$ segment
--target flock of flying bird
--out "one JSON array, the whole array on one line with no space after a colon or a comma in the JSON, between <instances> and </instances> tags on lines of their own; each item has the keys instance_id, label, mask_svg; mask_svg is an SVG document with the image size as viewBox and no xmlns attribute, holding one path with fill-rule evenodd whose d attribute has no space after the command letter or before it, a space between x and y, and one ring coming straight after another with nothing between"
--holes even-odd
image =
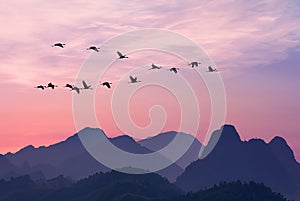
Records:
<instances>
[{"instance_id":1,"label":"flock of flying bird","mask_svg":"<svg viewBox=\"0 0 300 201\"><path fill-rule=\"evenodd\" d=\"M73 90L77 92L79 95L80 91L81 90L92 89L91 85L88 85L84 80L82 81L83 87L78 87L70 84L66 84L64 87L70 88L71 92ZM34 88L36 88L44 90L44 89L49 88L54 89L59 86L53 84L52 82L51 82L46 85L39 85ZM131 75L129 77L129 83L134 83L141 82L138 78ZM117 50L118 58L119 59L125 59L129 57L122 53L118 51ZM102 85L108 88L111 88L112 83L107 81L103 82L99 84ZM191 65L192 68L197 67L202 63L195 61L192 62L187 65ZM56 43L52 45L52 47L56 47L63 48L67 44L61 43ZM161 66L158 66L152 63L151 68L147 69L150 70L160 69L164 67ZM91 46L86 50L92 50L96 52L99 52L100 48L99 48L95 46ZM212 67L213 66L208 66L208 71L206 72L215 72L219 71L217 69ZM176 75L178 72L179 68L173 67L168 69L170 70L168 71L174 72Z\"/></svg>"}]
</instances>

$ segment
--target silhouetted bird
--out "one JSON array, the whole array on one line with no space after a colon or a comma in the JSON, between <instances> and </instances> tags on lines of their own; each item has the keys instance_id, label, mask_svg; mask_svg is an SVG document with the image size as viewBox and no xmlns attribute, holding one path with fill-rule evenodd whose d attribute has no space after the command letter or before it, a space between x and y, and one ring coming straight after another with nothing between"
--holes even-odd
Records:
<instances>
[{"instance_id":1,"label":"silhouetted bird","mask_svg":"<svg viewBox=\"0 0 300 201\"><path fill-rule=\"evenodd\" d=\"M65 87L72 89L69 91L73 91L73 90L77 92L79 95L80 91L80 90L82 90L82 88L76 87L75 86L70 84L66 84Z\"/></svg>"},{"instance_id":2,"label":"silhouetted bird","mask_svg":"<svg viewBox=\"0 0 300 201\"><path fill-rule=\"evenodd\" d=\"M178 68L173 67L169 69L170 71L175 73L176 75L177 73L179 69L180 68Z\"/></svg>"},{"instance_id":3,"label":"silhouetted bird","mask_svg":"<svg viewBox=\"0 0 300 201\"><path fill-rule=\"evenodd\" d=\"M127 55L120 53L122 52L117 51L117 53L119 57L119 59L129 58L126 56Z\"/></svg>"},{"instance_id":4,"label":"silhouetted bird","mask_svg":"<svg viewBox=\"0 0 300 201\"><path fill-rule=\"evenodd\" d=\"M67 44L61 43L56 43L52 45L52 47L56 47L65 48L63 47Z\"/></svg>"},{"instance_id":5,"label":"silhouetted bird","mask_svg":"<svg viewBox=\"0 0 300 201\"><path fill-rule=\"evenodd\" d=\"M215 67L213 70L212 66L208 66L208 71L206 72L214 72L218 71Z\"/></svg>"},{"instance_id":6,"label":"silhouetted bird","mask_svg":"<svg viewBox=\"0 0 300 201\"><path fill-rule=\"evenodd\" d=\"M58 86L53 84L51 83L52 82L48 83L47 87L54 89L55 87L59 87Z\"/></svg>"},{"instance_id":7,"label":"silhouetted bird","mask_svg":"<svg viewBox=\"0 0 300 201\"><path fill-rule=\"evenodd\" d=\"M150 69L148 70L157 69L161 69L163 67L159 66L158 66L154 64L152 64Z\"/></svg>"},{"instance_id":8,"label":"silhouetted bird","mask_svg":"<svg viewBox=\"0 0 300 201\"><path fill-rule=\"evenodd\" d=\"M191 65L192 68L197 67L198 67L198 65L202 63L198 62L194 61L195 62L191 62L191 63L187 65Z\"/></svg>"},{"instance_id":9,"label":"silhouetted bird","mask_svg":"<svg viewBox=\"0 0 300 201\"><path fill-rule=\"evenodd\" d=\"M135 83L140 82L142 81L138 81L137 78L138 77L134 77L130 75L129 79L130 77L130 82L128 83Z\"/></svg>"},{"instance_id":10,"label":"silhouetted bird","mask_svg":"<svg viewBox=\"0 0 300 201\"><path fill-rule=\"evenodd\" d=\"M79 95L81 89L75 86L73 86L71 90L75 90Z\"/></svg>"},{"instance_id":11,"label":"silhouetted bird","mask_svg":"<svg viewBox=\"0 0 300 201\"><path fill-rule=\"evenodd\" d=\"M39 85L34 88L36 88L44 90L46 87L47 89L47 86Z\"/></svg>"},{"instance_id":12,"label":"silhouetted bird","mask_svg":"<svg viewBox=\"0 0 300 201\"><path fill-rule=\"evenodd\" d=\"M82 88L79 88L75 86L70 84L65 84L67 85L63 86L71 89L70 91L74 90L75 91L79 94L81 89Z\"/></svg>"},{"instance_id":13,"label":"silhouetted bird","mask_svg":"<svg viewBox=\"0 0 300 201\"><path fill-rule=\"evenodd\" d=\"M72 90L73 89L73 85L69 84L66 84L64 87L70 88Z\"/></svg>"},{"instance_id":14,"label":"silhouetted bird","mask_svg":"<svg viewBox=\"0 0 300 201\"><path fill-rule=\"evenodd\" d=\"M101 85L108 87L106 88L111 88L111 85L112 83L106 81L106 82L101 83Z\"/></svg>"},{"instance_id":15,"label":"silhouetted bird","mask_svg":"<svg viewBox=\"0 0 300 201\"><path fill-rule=\"evenodd\" d=\"M89 46L91 47L87 48L87 50L93 50L97 52L99 52L100 48L99 48L95 46Z\"/></svg>"},{"instance_id":16,"label":"silhouetted bird","mask_svg":"<svg viewBox=\"0 0 300 201\"><path fill-rule=\"evenodd\" d=\"M87 84L84 80L82 81L83 85L84 88L82 89L92 89L91 86L92 85L87 85Z\"/></svg>"}]
</instances>

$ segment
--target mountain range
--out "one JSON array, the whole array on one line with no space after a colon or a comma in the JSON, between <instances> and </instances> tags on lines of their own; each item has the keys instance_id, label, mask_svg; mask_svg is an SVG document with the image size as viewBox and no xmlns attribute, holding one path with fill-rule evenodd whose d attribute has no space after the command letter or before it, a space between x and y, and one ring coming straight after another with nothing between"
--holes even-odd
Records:
<instances>
[{"instance_id":1,"label":"mountain range","mask_svg":"<svg viewBox=\"0 0 300 201\"><path fill-rule=\"evenodd\" d=\"M33 180L27 175L13 178L8 181L4 180L0 180L0 201L30 201L34 200L45 201L66 201L64 200L73 201L124 201L209 201L222 201L226 200L235 201L288 201L283 195L274 192L263 184L252 182L243 182L239 181L233 182L223 182L210 188L193 193L185 193L175 185L168 182L168 180L154 173L144 174L127 174L114 171L104 173L98 173L76 182L72 182L68 178L61 176L48 180Z\"/></svg>"},{"instance_id":2,"label":"mountain range","mask_svg":"<svg viewBox=\"0 0 300 201\"><path fill-rule=\"evenodd\" d=\"M270 187L274 190L282 193L298 201L300 197L300 165L296 160L292 150L284 139L280 137L275 137L268 143L267 143L260 139L252 139L248 141L242 141L234 126L226 125L221 129L214 132L212 137L221 136L216 146L210 154L206 158L192 162L178 178L175 183L177 185L186 191L195 191L212 186L222 181L235 181L237 180L261 182Z\"/></svg>"},{"instance_id":3,"label":"mountain range","mask_svg":"<svg viewBox=\"0 0 300 201\"><path fill-rule=\"evenodd\" d=\"M185 191L196 191L210 187L223 181L237 181L235 180L261 182L270 187L274 190L296 200L300 198L300 165L295 158L293 152L284 139L280 137L275 137L268 144L260 139L252 139L248 141L242 141L235 128L231 125L226 125L213 133L210 141L207 147L217 142L215 148L204 158L198 159L198 155L200 150L203 145L196 139L184 155L175 163L164 169L157 172L161 176L165 177L171 182ZM5 179L27 174L34 179L48 179L63 175L74 180L78 180L99 172L108 172L110 169L96 161L85 149L80 140L78 135L82 132L86 134L99 132L99 129L91 128L86 128L76 134L63 141L44 148L44 146L36 148L30 145L15 153L8 153L4 155L0 155L0 177ZM131 153L140 154L150 153L161 149L171 142L176 135L180 135L182 139L190 140L193 136L184 133L171 131L159 134L155 136L139 141L135 141L132 137L125 135L112 138L108 138L111 143L123 150Z\"/></svg>"}]
</instances>

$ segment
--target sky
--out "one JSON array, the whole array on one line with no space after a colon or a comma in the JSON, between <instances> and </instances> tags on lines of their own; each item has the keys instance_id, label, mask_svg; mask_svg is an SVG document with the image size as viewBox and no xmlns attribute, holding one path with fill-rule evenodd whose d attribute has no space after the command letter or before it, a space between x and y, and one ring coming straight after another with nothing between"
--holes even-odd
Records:
<instances>
[{"instance_id":1,"label":"sky","mask_svg":"<svg viewBox=\"0 0 300 201\"><path fill-rule=\"evenodd\" d=\"M268 142L275 136L283 136L294 151L298 161L300 161L299 121L300 117L300 67L300 3L296 0L264 0L260 1L228 0L221 1L207 0L199 1L187 0L183 3L179 0L165 1L161 0L145 1L132 0L125 3L117 0L88 2L80 0L68 1L63 0L57 1L28 0L22 1L12 0L0 5L0 22L1 26L0 37L0 80L1 86L0 139L0 153L14 152L31 143L35 146L48 145L65 139L76 132L72 108L73 93L62 87L67 83L73 84L81 68L92 53L86 50L90 45L100 46L106 41L121 34L146 28L156 28L173 31L197 43L213 61L223 80L226 96L227 109L225 123L235 125L243 140L254 138L261 138ZM110 105L113 92L121 79L126 79L133 66L141 68L152 63L163 65L184 65L180 59L172 55L157 51L148 50L128 53L129 57L136 59L112 63L105 78L113 83L113 88L108 90L101 86L93 86L96 91L96 98L95 110L99 125L110 137L123 134L114 121ZM172 92L156 86L141 87L133 96L129 105L131 118L138 127L146 127L152 122L150 111L156 105L162 105L168 117L162 127L162 131L171 130L179 130L180 116L180 104ZM188 78L198 99L201 116L201 127L196 134L203 141L211 116L211 108L209 94L203 82L185 66L180 70L180 74ZM54 90L47 89L43 91L33 88L40 84L46 84L51 81L59 86ZM156 133L145 132L145 134L127 133L136 138L142 138ZM67 46L63 49L50 47L56 42L64 42ZM153 115L160 119L161 110Z\"/></svg>"}]
</instances>

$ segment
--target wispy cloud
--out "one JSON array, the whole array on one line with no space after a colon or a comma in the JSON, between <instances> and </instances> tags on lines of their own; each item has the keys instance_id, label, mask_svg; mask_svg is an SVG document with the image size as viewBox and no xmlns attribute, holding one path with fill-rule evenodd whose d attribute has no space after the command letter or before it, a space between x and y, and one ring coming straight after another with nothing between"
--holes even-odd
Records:
<instances>
[{"instance_id":1,"label":"wispy cloud","mask_svg":"<svg viewBox=\"0 0 300 201\"><path fill-rule=\"evenodd\" d=\"M67 1L47 1L35 0L19 1L13 0L0 6L2 11L0 21L2 26L0 35L1 41L0 47L1 61L1 73L15 75L17 71L4 66L13 66L18 63L20 69L42 68L46 71L51 71L51 66L62 66L67 69L72 68L78 69L83 60L87 57L88 53L84 52L87 46L91 44L96 45L118 34L140 28L166 28L185 35L203 47L221 67L227 68L234 67L250 67L267 64L286 58L288 49L299 45L300 35L300 6L294 0L288 0L283 2L278 0L250 1L195 1L188 0L183 3L177 0L169 2L156 0L149 2L134 1L126 2L126 10L120 1L101 1L86 3L86 1L76 0L71 3ZM51 49L50 45L58 40L68 43L64 53ZM22 82L22 77L15 80ZM71 58L66 63L65 58Z\"/></svg>"}]
</instances>

